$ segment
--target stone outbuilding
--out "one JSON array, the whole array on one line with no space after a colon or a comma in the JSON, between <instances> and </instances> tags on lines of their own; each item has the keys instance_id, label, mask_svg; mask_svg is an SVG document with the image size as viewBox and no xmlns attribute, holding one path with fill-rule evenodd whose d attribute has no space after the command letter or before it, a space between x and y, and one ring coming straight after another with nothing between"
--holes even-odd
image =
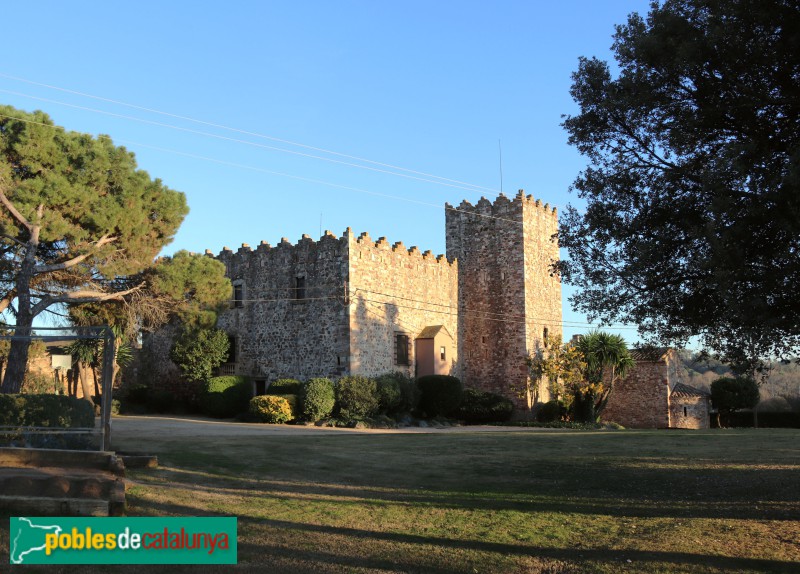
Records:
<instances>
[{"instance_id":1,"label":"stone outbuilding","mask_svg":"<svg viewBox=\"0 0 800 574\"><path fill-rule=\"evenodd\" d=\"M624 379L616 383L602 416L603 420L616 422L628 428L683 428L698 429L709 428L709 411L710 395L704 391L686 385L680 380L681 362L676 350L667 348L644 348L632 350L631 354L637 364Z\"/></svg>"}]
</instances>

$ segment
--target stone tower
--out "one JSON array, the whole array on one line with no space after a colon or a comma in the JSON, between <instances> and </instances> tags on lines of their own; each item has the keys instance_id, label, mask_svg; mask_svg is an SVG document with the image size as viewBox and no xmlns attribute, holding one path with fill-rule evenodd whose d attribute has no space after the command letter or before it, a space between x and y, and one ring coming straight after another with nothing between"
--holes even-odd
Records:
<instances>
[{"instance_id":1,"label":"stone tower","mask_svg":"<svg viewBox=\"0 0 800 574\"><path fill-rule=\"evenodd\" d=\"M528 371L525 358L541 346L545 334L560 335L562 321L560 280L550 274L550 265L559 258L558 246L553 236L557 231L557 211L521 191L512 201L501 194L493 203L483 197L475 206L464 200L457 208L446 203L446 242L448 259L458 259L458 351L465 385L511 397L510 387L521 391L528 388ZM546 389L530 389L525 398L515 399L518 409L530 408L534 399L547 400Z\"/></svg>"}]
</instances>

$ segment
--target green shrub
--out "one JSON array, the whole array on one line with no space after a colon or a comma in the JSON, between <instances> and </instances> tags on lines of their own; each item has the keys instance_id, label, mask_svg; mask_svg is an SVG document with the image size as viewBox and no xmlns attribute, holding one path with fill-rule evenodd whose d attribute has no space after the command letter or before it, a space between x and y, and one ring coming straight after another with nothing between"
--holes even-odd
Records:
<instances>
[{"instance_id":1,"label":"green shrub","mask_svg":"<svg viewBox=\"0 0 800 574\"><path fill-rule=\"evenodd\" d=\"M112 399L111 406L111 413L112 415L116 415L120 414L121 405L121 401L117 399Z\"/></svg>"},{"instance_id":2,"label":"green shrub","mask_svg":"<svg viewBox=\"0 0 800 574\"><path fill-rule=\"evenodd\" d=\"M379 406L379 412L384 413L396 412L399 408L402 400L400 385L396 379L390 376L381 376L376 378L376 387Z\"/></svg>"},{"instance_id":3,"label":"green shrub","mask_svg":"<svg viewBox=\"0 0 800 574\"><path fill-rule=\"evenodd\" d=\"M389 414L396 414L409 412L416 408L419 396L419 394L413 380L401 372L393 372L381 375L376 378L381 412Z\"/></svg>"},{"instance_id":4,"label":"green shrub","mask_svg":"<svg viewBox=\"0 0 800 574\"><path fill-rule=\"evenodd\" d=\"M44 394L37 395L31 394L9 395L0 393L0 426L18 427L94 428L95 424L94 406L88 401L64 395ZM45 448L85 448L89 441L83 436L75 436L44 434L28 434L23 431L17 432L12 432L0 434L0 443Z\"/></svg>"},{"instance_id":5,"label":"green shrub","mask_svg":"<svg viewBox=\"0 0 800 574\"><path fill-rule=\"evenodd\" d=\"M456 412L457 418L471 424L479 424L495 422L504 422L509 420L512 414L514 406L512 401L500 395L475 389L467 389L463 391L461 403Z\"/></svg>"},{"instance_id":6,"label":"green shrub","mask_svg":"<svg viewBox=\"0 0 800 574\"><path fill-rule=\"evenodd\" d=\"M246 377L238 376L221 376L209 379L203 386L200 396L200 409L206 415L218 418L231 418L248 409L248 404L252 395L251 381Z\"/></svg>"},{"instance_id":7,"label":"green shrub","mask_svg":"<svg viewBox=\"0 0 800 574\"><path fill-rule=\"evenodd\" d=\"M260 422L269 423L283 423L292 419L292 409L286 396L270 395L263 395L250 398L248 412L256 417Z\"/></svg>"},{"instance_id":8,"label":"green shrub","mask_svg":"<svg viewBox=\"0 0 800 574\"><path fill-rule=\"evenodd\" d=\"M551 401L541 404L536 412L536 418L538 422L542 422L544 423L564 420L567 413L567 409L561 401L555 400L551 400Z\"/></svg>"},{"instance_id":9,"label":"green shrub","mask_svg":"<svg viewBox=\"0 0 800 574\"><path fill-rule=\"evenodd\" d=\"M335 386L335 393L339 416L344 419L360 419L372 417L377 413L380 406L377 394L377 385L374 379L358 376L347 376L340 379Z\"/></svg>"},{"instance_id":10,"label":"green shrub","mask_svg":"<svg viewBox=\"0 0 800 574\"><path fill-rule=\"evenodd\" d=\"M93 405L88 401L64 395L44 394L35 395L31 394L19 395L0 394L0 426L68 427L72 428L87 427L94 427L95 419Z\"/></svg>"},{"instance_id":11,"label":"green shrub","mask_svg":"<svg viewBox=\"0 0 800 574\"><path fill-rule=\"evenodd\" d=\"M298 395L301 393L302 383L295 379L286 378L282 379L279 379L271 383L267 390L268 393L272 395Z\"/></svg>"},{"instance_id":12,"label":"green shrub","mask_svg":"<svg viewBox=\"0 0 800 574\"><path fill-rule=\"evenodd\" d=\"M48 375L44 373L27 371L24 376L20 392L26 394L55 394L57 390L54 376L52 374Z\"/></svg>"},{"instance_id":13,"label":"green shrub","mask_svg":"<svg viewBox=\"0 0 800 574\"><path fill-rule=\"evenodd\" d=\"M460 380L455 377L443 375L429 375L418 378L416 383L420 393L419 404L419 409L425 413L428 417L447 416L453 413L458 408L462 398L463 388Z\"/></svg>"},{"instance_id":14,"label":"green shrub","mask_svg":"<svg viewBox=\"0 0 800 574\"><path fill-rule=\"evenodd\" d=\"M332 413L335 405L335 396L334 385L332 381L326 378L313 378L306 382L302 387L300 397L300 417L307 421L315 422L327 417Z\"/></svg>"},{"instance_id":15,"label":"green shrub","mask_svg":"<svg viewBox=\"0 0 800 574\"><path fill-rule=\"evenodd\" d=\"M291 413L290 420L294 420L298 417L300 401L299 399L299 395L293 394L285 394L283 395L268 395L271 396L275 396L280 397L286 400L290 407Z\"/></svg>"}]
</instances>

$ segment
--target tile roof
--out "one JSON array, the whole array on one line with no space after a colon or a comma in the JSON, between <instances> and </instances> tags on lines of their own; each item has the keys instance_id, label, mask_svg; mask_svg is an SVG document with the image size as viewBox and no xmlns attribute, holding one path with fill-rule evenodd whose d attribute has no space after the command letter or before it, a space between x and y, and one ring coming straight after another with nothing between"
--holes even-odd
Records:
<instances>
[{"instance_id":1,"label":"tile roof","mask_svg":"<svg viewBox=\"0 0 800 574\"><path fill-rule=\"evenodd\" d=\"M632 357L635 361L654 362L658 362L662 360L664 356L669 351L669 347L639 347L631 350L630 353Z\"/></svg>"},{"instance_id":2,"label":"tile roof","mask_svg":"<svg viewBox=\"0 0 800 574\"><path fill-rule=\"evenodd\" d=\"M443 329L449 336L449 333L446 328L442 325L437 325L433 326L428 326L424 328L421 332L416 338L419 339L432 339Z\"/></svg>"},{"instance_id":3,"label":"tile roof","mask_svg":"<svg viewBox=\"0 0 800 574\"><path fill-rule=\"evenodd\" d=\"M707 392L682 383L677 383L672 390L670 397L707 397L711 395Z\"/></svg>"}]
</instances>

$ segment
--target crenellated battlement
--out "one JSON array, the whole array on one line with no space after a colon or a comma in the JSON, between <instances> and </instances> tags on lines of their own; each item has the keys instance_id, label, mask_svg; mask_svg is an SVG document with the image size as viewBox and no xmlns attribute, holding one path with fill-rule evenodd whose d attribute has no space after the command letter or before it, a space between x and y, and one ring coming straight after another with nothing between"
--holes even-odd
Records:
<instances>
[{"instance_id":1,"label":"crenellated battlement","mask_svg":"<svg viewBox=\"0 0 800 574\"><path fill-rule=\"evenodd\" d=\"M305 251L333 248L335 250L346 246L352 232L349 227L340 238L327 229L319 240L314 240L309 234L304 234L296 243L292 243L288 238L282 237L279 243L274 246L263 239L254 250L248 243L243 243L235 252L230 248L226 246L216 255L209 248L204 252L208 256L224 259L236 256L246 257L252 254L265 255L275 251L286 253L297 250Z\"/></svg>"},{"instance_id":2,"label":"crenellated battlement","mask_svg":"<svg viewBox=\"0 0 800 574\"><path fill-rule=\"evenodd\" d=\"M416 246L406 248L402 241L391 243L384 237L380 237L376 240L372 239L368 232L364 232L359 235L354 244L354 249L361 249L369 251L373 250L379 253L383 252L404 255L408 257L425 261L429 261L452 266L454 262L450 260L443 254L435 255L430 250L422 251Z\"/></svg>"},{"instance_id":3,"label":"crenellated battlement","mask_svg":"<svg viewBox=\"0 0 800 574\"><path fill-rule=\"evenodd\" d=\"M502 193L497 196L493 202L483 196L475 205L464 199L457 207L445 202L445 209L449 211L492 216L498 217L510 215L512 213L518 213L525 209L535 208L552 217L557 218L557 207L551 208L548 202L543 204L541 200L535 198L531 195L526 195L524 190L520 189L515 197L511 199Z\"/></svg>"}]
</instances>

